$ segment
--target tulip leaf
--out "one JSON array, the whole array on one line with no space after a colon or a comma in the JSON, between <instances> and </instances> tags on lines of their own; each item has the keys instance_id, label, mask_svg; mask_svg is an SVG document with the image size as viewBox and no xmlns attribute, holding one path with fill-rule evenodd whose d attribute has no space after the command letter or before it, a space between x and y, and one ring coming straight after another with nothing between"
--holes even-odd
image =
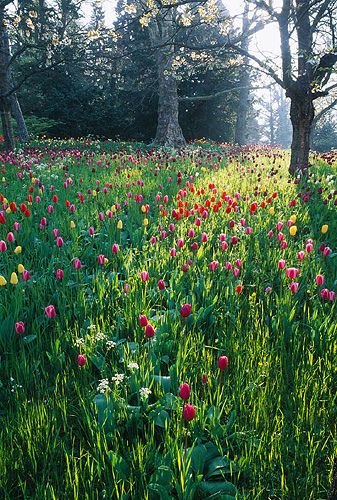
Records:
<instances>
[{"instance_id":1,"label":"tulip leaf","mask_svg":"<svg viewBox=\"0 0 337 500\"><path fill-rule=\"evenodd\" d=\"M171 378L170 376L166 376L154 375L154 381L161 385L165 393L169 393L171 388Z\"/></svg>"},{"instance_id":2,"label":"tulip leaf","mask_svg":"<svg viewBox=\"0 0 337 500\"><path fill-rule=\"evenodd\" d=\"M34 341L37 337L38 336L33 334L31 335L25 336L23 339L24 343L27 344L28 344Z\"/></svg>"}]
</instances>

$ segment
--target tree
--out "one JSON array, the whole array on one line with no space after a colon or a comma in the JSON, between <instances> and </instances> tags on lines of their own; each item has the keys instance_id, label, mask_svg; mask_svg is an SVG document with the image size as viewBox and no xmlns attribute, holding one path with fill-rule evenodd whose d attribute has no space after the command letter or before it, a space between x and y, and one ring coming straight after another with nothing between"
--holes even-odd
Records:
<instances>
[{"instance_id":1,"label":"tree","mask_svg":"<svg viewBox=\"0 0 337 500\"><path fill-rule=\"evenodd\" d=\"M269 20L278 24L281 42L281 49L282 71L280 75L272 64L238 47L233 46L234 50L248 57L257 63L261 70L268 74L286 91L286 95L290 100L290 116L293 130L291 148L291 160L289 170L292 175L305 171L308 167L311 131L315 113L313 101L328 94L330 89L328 84L337 60L337 48L336 44L337 28L336 18L337 12L337 0L282 0L282 5L280 9L275 6L273 0L250 0L253 5L265 14ZM295 51L292 40L295 39L297 46Z\"/></svg>"}]
</instances>

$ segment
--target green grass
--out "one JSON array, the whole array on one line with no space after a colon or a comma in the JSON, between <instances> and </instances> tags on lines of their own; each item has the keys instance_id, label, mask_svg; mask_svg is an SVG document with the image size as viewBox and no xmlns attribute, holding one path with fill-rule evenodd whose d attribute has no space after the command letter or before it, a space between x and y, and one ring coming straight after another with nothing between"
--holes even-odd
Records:
<instances>
[{"instance_id":1,"label":"green grass","mask_svg":"<svg viewBox=\"0 0 337 500\"><path fill-rule=\"evenodd\" d=\"M19 210L4 214L6 221L0 225L0 241L12 230L16 239L0 255L0 273L8 283L0 289L0 497L5 499L116 498L168 499L231 498L260 499L328 499L336 447L336 345L336 302L320 298L321 288L337 291L337 231L335 195L327 196L336 188L336 163L330 166L317 157L309 181L287 181L288 153L266 149L237 152L221 147L193 146L182 155L138 149L139 145L73 141L35 143L32 148L1 159L4 177L0 186L4 204L15 202ZM188 424L182 420L183 401L179 397L179 386L186 381L191 387L190 403L194 405L197 416ZM292 295L285 272L277 267L282 257L289 267L298 267L298 292ZM11 285L10 277L20 263L32 274L30 280ZM150 342L138 322L144 313L157 330ZM175 221L171 210L179 211L180 202L196 212ZM276 222L281 221L288 247L281 251ZM297 256L311 237L314 249L301 262ZM220 355L228 355L228 369L220 373L216 363ZM224 264L230 261L234 269L236 258L243 261L237 278ZM183 303L192 304L192 315L183 320L179 313ZM297 235L290 237L287 221L296 214ZM58 228L65 245L57 248L52 230ZM50 304L55 305L56 317L49 320L43 309ZM325 287L318 287L314 279L319 272L325 276ZM227 233L228 250L222 250L219 233ZM25 334L15 333L15 322L25 322ZM100 393L97 389L102 379L108 379L109 389ZM22 202L32 211L28 219L19 211ZM319 248L323 241L332 252L325 258ZM224 198L224 192L237 202L238 212ZM78 366L77 354L86 354L86 366ZM141 399L140 388L150 388L149 399ZM74 270L73 258L80 258L83 268ZM217 271L209 271L210 261L220 262ZM64 270L64 280L55 279L55 270ZM96 260L101 253L109 260L102 266ZM203 219L197 208L207 207L208 217ZM255 215L249 212L253 201L259 202ZM158 290L158 279L165 280L166 290ZM312 191L306 203L297 195ZM140 272L149 272L149 280L142 283ZM114 242L120 246L117 255L110 251ZM327 234L321 235L322 224L330 225ZM185 238L184 248L177 248L178 238ZM197 251L189 249L193 240L200 245ZM190 227L196 231L193 239L186 236ZM216 213L212 208L219 200L223 204ZM42 217L48 219L45 228L39 228ZM208 242L201 242L201 233L208 233ZM21 255L13 252L17 245L23 246ZM73 180L65 189L65 174ZM13 231L14 222L21 222L19 231ZM115 379L116 373L125 375L120 383ZM238 244L231 244L231 236L238 236ZM172 247L177 249L176 257L169 256ZM244 286L241 295L235 291L238 285ZM207 374L207 384L201 384L202 375ZM96 196L87 193L100 186ZM181 270L191 258L187 273ZM76 206L72 214L66 201ZM87 229L92 226L96 229L92 237ZM252 227L252 235L245 233L246 226ZM135 195L143 195L142 202L135 201ZM201 219L200 227L195 224L196 215Z\"/></svg>"}]
</instances>

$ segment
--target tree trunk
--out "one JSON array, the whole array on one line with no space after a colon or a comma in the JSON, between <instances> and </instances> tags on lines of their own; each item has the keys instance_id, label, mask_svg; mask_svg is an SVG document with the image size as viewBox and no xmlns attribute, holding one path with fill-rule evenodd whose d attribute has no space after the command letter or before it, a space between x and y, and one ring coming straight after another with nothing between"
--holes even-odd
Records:
<instances>
[{"instance_id":1,"label":"tree trunk","mask_svg":"<svg viewBox=\"0 0 337 500\"><path fill-rule=\"evenodd\" d=\"M156 135L152 145L176 148L184 147L186 143L178 118L179 112L179 106L177 86L177 81L175 76L172 72L171 64L172 58L170 49L158 49L157 59L159 95L158 110L158 121Z\"/></svg>"},{"instance_id":2,"label":"tree trunk","mask_svg":"<svg viewBox=\"0 0 337 500\"><path fill-rule=\"evenodd\" d=\"M10 73L9 64L10 56L8 35L4 23L4 8L0 8L0 110L5 146L7 150L12 150L14 147L14 138L11 125L10 106L9 98L7 95L10 89Z\"/></svg>"},{"instance_id":3,"label":"tree trunk","mask_svg":"<svg viewBox=\"0 0 337 500\"><path fill-rule=\"evenodd\" d=\"M314 108L311 97L306 94L304 95L291 95L291 100L290 115L293 131L291 147L291 160L289 169L290 175L295 175L298 173L305 173L308 167L310 144L311 132L314 115Z\"/></svg>"},{"instance_id":4,"label":"tree trunk","mask_svg":"<svg viewBox=\"0 0 337 500\"><path fill-rule=\"evenodd\" d=\"M26 143L30 140L27 128L22 112L19 102L17 98L16 94L12 94L10 98L11 108L11 113L17 124L20 138L21 143Z\"/></svg>"}]
</instances>

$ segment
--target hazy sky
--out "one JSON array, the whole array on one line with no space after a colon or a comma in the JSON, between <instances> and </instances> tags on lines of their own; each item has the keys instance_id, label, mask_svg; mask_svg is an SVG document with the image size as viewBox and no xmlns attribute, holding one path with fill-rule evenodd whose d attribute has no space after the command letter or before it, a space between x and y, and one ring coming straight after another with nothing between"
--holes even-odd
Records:
<instances>
[{"instance_id":1,"label":"hazy sky","mask_svg":"<svg viewBox=\"0 0 337 500\"><path fill-rule=\"evenodd\" d=\"M264 54L265 56L269 56L274 59L279 55L280 51L279 47L280 43L278 30L275 24L271 24L266 27L260 32L253 36L251 43L251 49L256 55L260 54ZM236 21L239 27L241 25L241 21L239 17L243 10L243 4L242 0L223 0L224 4L232 16L238 16ZM116 0L102 0L103 5L106 13L106 20L109 25L115 19L115 10ZM91 1L88 0L85 10L88 17L90 16L91 6L90 8ZM133 3L130 0L129 3ZM275 4L279 3L279 0Z\"/></svg>"}]
</instances>

